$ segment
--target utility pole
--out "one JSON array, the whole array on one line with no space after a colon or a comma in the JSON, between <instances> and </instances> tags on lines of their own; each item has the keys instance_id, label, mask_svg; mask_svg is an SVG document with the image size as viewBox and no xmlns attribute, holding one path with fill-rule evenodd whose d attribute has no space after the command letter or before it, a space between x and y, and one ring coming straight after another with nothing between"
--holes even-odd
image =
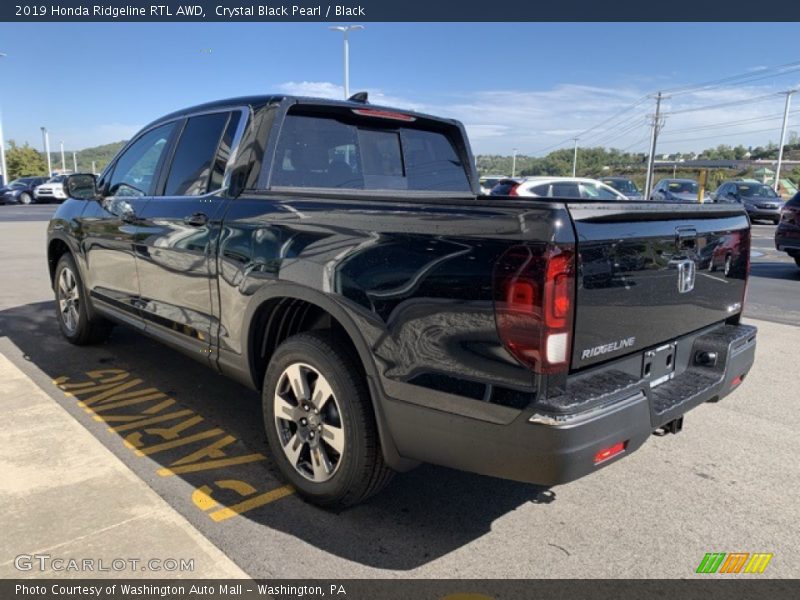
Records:
<instances>
[{"instance_id":1,"label":"utility pole","mask_svg":"<svg viewBox=\"0 0 800 600\"><path fill-rule=\"evenodd\" d=\"M4 138L4 134L2 126L2 115L0 112L0 167L2 170L2 181L3 185L7 185L9 181L7 170L5 147Z\"/></svg>"},{"instance_id":2,"label":"utility pole","mask_svg":"<svg viewBox=\"0 0 800 600\"><path fill-rule=\"evenodd\" d=\"M661 119L660 109L662 100L664 97L660 91L656 96L656 107L652 122L651 142L645 188L645 200L649 200L652 189L653 182L655 154L656 150L658 133L663 126Z\"/></svg>"},{"instance_id":3,"label":"utility pole","mask_svg":"<svg viewBox=\"0 0 800 600\"><path fill-rule=\"evenodd\" d=\"M50 149L49 142L49 133L45 127L41 127L42 134L43 138L43 144L47 162L47 167L48 171L47 174L48 178L52 176L52 169Z\"/></svg>"},{"instance_id":4,"label":"utility pole","mask_svg":"<svg viewBox=\"0 0 800 600\"><path fill-rule=\"evenodd\" d=\"M6 160L4 135L2 127L2 115L0 110L0 167L2 170L2 178L3 185L7 185L9 183ZM0 58L3 58L7 56L7 53L0 52Z\"/></svg>"},{"instance_id":5,"label":"utility pole","mask_svg":"<svg viewBox=\"0 0 800 600\"><path fill-rule=\"evenodd\" d=\"M66 169L65 154L64 148L64 144L63 139L60 143L61 161L62 168L62 172L67 170Z\"/></svg>"},{"instance_id":6,"label":"utility pole","mask_svg":"<svg viewBox=\"0 0 800 600\"><path fill-rule=\"evenodd\" d=\"M512 151L512 168L511 177L513 178L515 177L516 167L517 148L513 148Z\"/></svg>"},{"instance_id":7,"label":"utility pole","mask_svg":"<svg viewBox=\"0 0 800 600\"><path fill-rule=\"evenodd\" d=\"M779 189L780 175L783 159L784 147L788 121L788 116L790 108L791 100L792 95L798 91L796 89L783 92L786 97L780 141L778 159L775 174L774 190L777 194Z\"/></svg>"},{"instance_id":8,"label":"utility pole","mask_svg":"<svg viewBox=\"0 0 800 600\"><path fill-rule=\"evenodd\" d=\"M78 173L77 162L76 152L74 151L72 152L73 162L73 173Z\"/></svg>"},{"instance_id":9,"label":"utility pole","mask_svg":"<svg viewBox=\"0 0 800 600\"><path fill-rule=\"evenodd\" d=\"M328 28L331 30L338 31L343 33L343 37L344 45L343 49L344 53L344 98L347 99L350 97L349 84L349 32L355 30L363 30L365 26L359 25L351 25L349 26L332 26Z\"/></svg>"},{"instance_id":10,"label":"utility pole","mask_svg":"<svg viewBox=\"0 0 800 600\"><path fill-rule=\"evenodd\" d=\"M574 153L573 160L572 177L574 178L576 177L577 167L578 145L579 138L575 137L577 138L573 138L574 142Z\"/></svg>"},{"instance_id":11,"label":"utility pole","mask_svg":"<svg viewBox=\"0 0 800 600\"><path fill-rule=\"evenodd\" d=\"M92 174L96 174L96 161L92 160L94 161L91 161L91 168Z\"/></svg>"}]
</instances>

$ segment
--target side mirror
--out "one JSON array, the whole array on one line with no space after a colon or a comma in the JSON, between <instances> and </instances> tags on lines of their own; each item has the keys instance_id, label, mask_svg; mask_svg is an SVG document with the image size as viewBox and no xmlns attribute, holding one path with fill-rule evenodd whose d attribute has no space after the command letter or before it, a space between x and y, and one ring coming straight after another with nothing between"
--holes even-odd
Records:
<instances>
[{"instance_id":1,"label":"side mirror","mask_svg":"<svg viewBox=\"0 0 800 600\"><path fill-rule=\"evenodd\" d=\"M97 187L96 175L90 174L74 174L68 176L63 184L66 195L71 198L86 200L94 200L99 198L99 193Z\"/></svg>"}]
</instances>

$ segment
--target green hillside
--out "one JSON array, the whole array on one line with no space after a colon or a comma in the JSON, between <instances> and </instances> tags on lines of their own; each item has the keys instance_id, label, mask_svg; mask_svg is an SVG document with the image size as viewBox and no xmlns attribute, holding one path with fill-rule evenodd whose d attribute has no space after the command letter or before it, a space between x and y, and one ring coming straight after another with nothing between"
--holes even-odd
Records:
<instances>
[{"instance_id":1,"label":"green hillside","mask_svg":"<svg viewBox=\"0 0 800 600\"><path fill-rule=\"evenodd\" d=\"M87 172L91 170L92 166L92 161L95 161L96 172L100 172L124 145L127 141L120 141L76 151L78 166L78 170L82 172ZM61 169L61 156L60 151L51 152L51 160L53 169ZM73 166L72 155L72 150L65 150L65 156L66 168L71 170Z\"/></svg>"}]
</instances>

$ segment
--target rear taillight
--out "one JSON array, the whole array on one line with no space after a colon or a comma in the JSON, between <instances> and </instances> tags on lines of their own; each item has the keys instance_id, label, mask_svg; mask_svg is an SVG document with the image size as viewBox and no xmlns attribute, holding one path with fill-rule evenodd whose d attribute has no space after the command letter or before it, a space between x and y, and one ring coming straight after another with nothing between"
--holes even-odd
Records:
<instances>
[{"instance_id":1,"label":"rear taillight","mask_svg":"<svg viewBox=\"0 0 800 600\"><path fill-rule=\"evenodd\" d=\"M509 196L518 196L517 188L519 187L519 184L514 184L510 189L508 193Z\"/></svg>"},{"instance_id":2,"label":"rear taillight","mask_svg":"<svg viewBox=\"0 0 800 600\"><path fill-rule=\"evenodd\" d=\"M575 255L573 247L548 245L519 245L511 248L502 255L495 266L494 279L495 313L498 333L506 349L519 361L538 373L553 373L564 372L568 369L574 308L575 280Z\"/></svg>"},{"instance_id":3,"label":"rear taillight","mask_svg":"<svg viewBox=\"0 0 800 600\"><path fill-rule=\"evenodd\" d=\"M749 281L750 269L750 251L751 231L750 228L738 231L735 235L739 235L738 244L739 254L744 262L744 288L742 296L742 303L741 310L743 314L746 301Z\"/></svg>"}]
</instances>

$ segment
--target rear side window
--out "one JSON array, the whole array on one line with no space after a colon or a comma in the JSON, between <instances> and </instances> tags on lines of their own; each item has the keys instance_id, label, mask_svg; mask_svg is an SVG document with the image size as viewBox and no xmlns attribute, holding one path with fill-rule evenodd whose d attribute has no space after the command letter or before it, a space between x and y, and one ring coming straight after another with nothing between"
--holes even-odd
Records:
<instances>
[{"instance_id":1,"label":"rear side window","mask_svg":"<svg viewBox=\"0 0 800 600\"><path fill-rule=\"evenodd\" d=\"M225 112L197 116L189 118L178 142L171 165L164 192L165 196L183 196L202 195L208 191L219 143L228 122L230 113Z\"/></svg>"},{"instance_id":2,"label":"rear side window","mask_svg":"<svg viewBox=\"0 0 800 600\"><path fill-rule=\"evenodd\" d=\"M581 198L581 195L577 183L552 183L551 196L557 198Z\"/></svg>"},{"instance_id":3,"label":"rear side window","mask_svg":"<svg viewBox=\"0 0 800 600\"><path fill-rule=\"evenodd\" d=\"M382 119L357 120L345 117L337 118L289 113L284 121L278 141L270 186L356 189L471 192L466 171L450 139L443 132L420 129Z\"/></svg>"}]
</instances>

